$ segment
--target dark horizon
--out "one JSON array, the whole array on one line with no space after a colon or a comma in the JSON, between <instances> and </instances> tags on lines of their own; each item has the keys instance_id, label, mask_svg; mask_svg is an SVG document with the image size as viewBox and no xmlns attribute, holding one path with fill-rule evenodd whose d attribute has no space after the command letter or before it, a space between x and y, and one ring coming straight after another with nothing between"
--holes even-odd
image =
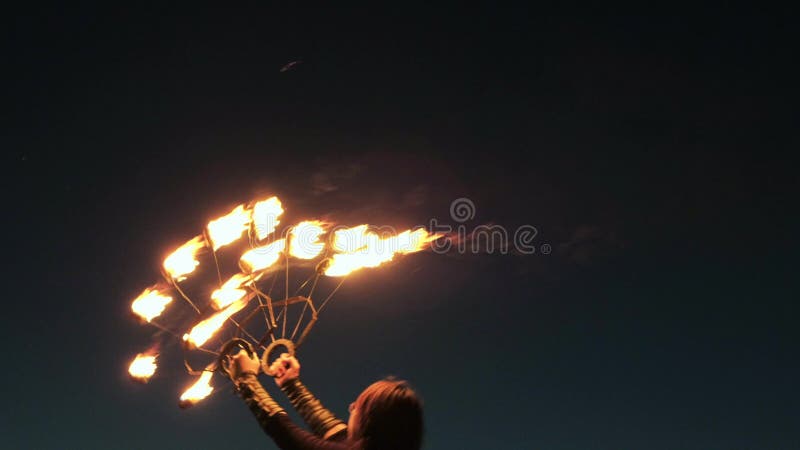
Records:
<instances>
[{"instance_id":1,"label":"dark horizon","mask_svg":"<svg viewBox=\"0 0 800 450\"><path fill-rule=\"evenodd\" d=\"M3 442L9 448L272 448L273 444L220 377L213 397L189 410L179 410L176 399L191 380L174 350L148 385L131 383L125 371L133 355L150 345L153 331L129 317L130 300L158 279L162 257L234 205L277 194L287 212L282 225L324 216L339 223L406 227L452 222L449 208L454 199L469 198L476 213L464 226L536 227L535 253L415 254L349 277L301 351L302 377L328 408L346 419L347 406L368 383L390 374L410 381L425 399L426 449L544 448L789 449L798 447L797 287L794 275L797 176L788 152L797 148L791 99L796 90L795 41L788 16L698 10L690 17L652 15L542 15L521 9L280 10L246 5L226 10L197 7L85 5L31 9L10 14L5 85L10 107L3 133L8 292L3 330L12 343L4 380Z\"/></svg>"}]
</instances>

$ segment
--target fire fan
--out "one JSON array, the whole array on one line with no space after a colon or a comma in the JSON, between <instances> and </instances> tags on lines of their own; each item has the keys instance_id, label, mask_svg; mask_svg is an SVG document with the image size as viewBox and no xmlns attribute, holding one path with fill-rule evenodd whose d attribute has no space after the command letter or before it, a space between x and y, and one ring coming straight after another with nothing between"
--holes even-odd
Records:
<instances>
[{"instance_id":1,"label":"fire fan","mask_svg":"<svg viewBox=\"0 0 800 450\"><path fill-rule=\"evenodd\" d=\"M421 228L395 233L378 233L367 225L344 227L318 220L306 220L289 227L279 237L276 230L284 210L278 197L272 197L265 200L239 205L227 214L208 223L202 234L194 237L168 255L162 263L163 281L145 289L131 304L132 313L143 323L156 327L179 341L186 371L197 379L180 397L179 405L184 408L193 405L213 393L212 378L215 372L227 373L227 356L242 348L253 354L262 351L261 364L263 372L271 376L270 360L279 350L293 355L304 342L317 322L319 315L341 286L347 275L359 269L376 267L393 259L395 255L421 251L426 244L438 238ZM135 380L146 383L156 372L159 349L154 347L137 355L129 366L129 374ZM197 273L202 255L214 263L218 286L208 294L208 287L188 279ZM162 314L189 315L184 333L178 333L157 321ZM224 281L222 263L238 256L238 271ZM290 289L290 263L293 273L311 273L295 290ZM339 279L318 302L318 292L324 278ZM278 279L282 277L282 298L274 294ZM249 239L245 243L239 242L246 232ZM185 305L178 309L176 303Z\"/></svg>"}]
</instances>

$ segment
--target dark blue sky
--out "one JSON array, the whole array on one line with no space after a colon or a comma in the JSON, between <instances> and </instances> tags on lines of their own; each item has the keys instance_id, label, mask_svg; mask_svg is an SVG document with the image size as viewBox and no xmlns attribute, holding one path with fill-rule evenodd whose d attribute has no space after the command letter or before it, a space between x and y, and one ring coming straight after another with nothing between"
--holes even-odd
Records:
<instances>
[{"instance_id":1,"label":"dark blue sky","mask_svg":"<svg viewBox=\"0 0 800 450\"><path fill-rule=\"evenodd\" d=\"M129 382L125 372L130 357L151 343L152 331L129 319L129 301L157 278L161 257L231 205L277 193L287 209L287 222L322 215L342 222L402 226L448 221L450 201L467 196L478 208L467 228L492 222L512 230L527 223L539 229L535 243L552 245L551 255L419 254L349 278L300 353L305 382L339 415L368 383L387 374L411 380L426 401L427 449L798 448L797 288L794 273L797 176L786 153L797 147L793 94L797 92L793 33L785 17L698 10L692 17L579 15L551 16L526 10L284 10L238 4L230 9L89 6L41 8L9 14L5 41L3 163L6 309L2 321L8 351L2 418L2 443L14 448L270 448L271 443L227 385L217 380L217 395L191 410L179 410L176 399L189 381L174 348L165 352L161 371L146 387ZM292 60L304 61L285 73L279 69Z\"/></svg>"}]
</instances>

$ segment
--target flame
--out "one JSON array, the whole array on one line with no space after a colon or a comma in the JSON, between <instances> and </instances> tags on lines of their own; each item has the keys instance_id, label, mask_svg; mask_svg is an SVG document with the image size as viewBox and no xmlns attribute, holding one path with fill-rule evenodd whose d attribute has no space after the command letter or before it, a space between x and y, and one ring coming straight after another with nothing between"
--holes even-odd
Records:
<instances>
[{"instance_id":1,"label":"flame","mask_svg":"<svg viewBox=\"0 0 800 450\"><path fill-rule=\"evenodd\" d=\"M130 376L139 381L146 382L154 375L157 367L156 360L157 354L151 355L139 353L131 363L128 370Z\"/></svg>"},{"instance_id":2,"label":"flame","mask_svg":"<svg viewBox=\"0 0 800 450\"><path fill-rule=\"evenodd\" d=\"M173 299L171 296L165 295L158 291L147 288L132 302L131 307L132 311L139 317L149 323L154 318L159 316L164 310L167 304L169 304Z\"/></svg>"},{"instance_id":3,"label":"flame","mask_svg":"<svg viewBox=\"0 0 800 450\"><path fill-rule=\"evenodd\" d=\"M324 248L325 244L318 239L325 231L324 224L319 221L303 221L293 227L290 233L291 237L290 242L290 255L300 259L310 259L314 258L320 254Z\"/></svg>"},{"instance_id":4,"label":"flame","mask_svg":"<svg viewBox=\"0 0 800 450\"><path fill-rule=\"evenodd\" d=\"M172 253L164 260L163 267L174 280L181 281L187 277L184 276L194 271L199 264L196 258L198 252L205 244L202 236L197 236L187 242Z\"/></svg>"},{"instance_id":5,"label":"flame","mask_svg":"<svg viewBox=\"0 0 800 450\"><path fill-rule=\"evenodd\" d=\"M344 253L351 253L356 251L366 245L368 235L374 235L374 233L368 233L368 225L364 224L352 228L336 230L334 234L333 246L334 250Z\"/></svg>"},{"instance_id":6,"label":"flame","mask_svg":"<svg viewBox=\"0 0 800 450\"><path fill-rule=\"evenodd\" d=\"M381 239L377 234L367 231L367 225L362 225L353 228L335 231L333 248L341 252L334 254L329 265L325 271L325 275L334 277L347 275L355 270L368 267L373 268L393 259L395 254L405 254L420 251L424 248L426 244L440 237L440 235L432 235L422 228L414 230L407 230L397 235Z\"/></svg>"},{"instance_id":7,"label":"flame","mask_svg":"<svg viewBox=\"0 0 800 450\"><path fill-rule=\"evenodd\" d=\"M415 230L407 230L395 236L388 239L390 248L397 248L397 253L404 254L408 254L418 252L423 250L427 244L441 237L441 234L434 234L432 235L422 228L419 228Z\"/></svg>"},{"instance_id":8,"label":"flame","mask_svg":"<svg viewBox=\"0 0 800 450\"><path fill-rule=\"evenodd\" d=\"M278 259L285 248L286 243L285 239L280 239L268 245L251 249L243 254L240 260L245 269L252 272L265 269L274 264Z\"/></svg>"},{"instance_id":9,"label":"flame","mask_svg":"<svg viewBox=\"0 0 800 450\"><path fill-rule=\"evenodd\" d=\"M213 336L215 332L219 330L228 318L245 307L251 297L244 297L235 301L220 311L208 318L200 322L191 329L191 331L183 336L183 340L195 346L201 346Z\"/></svg>"},{"instance_id":10,"label":"flame","mask_svg":"<svg viewBox=\"0 0 800 450\"><path fill-rule=\"evenodd\" d=\"M251 218L249 210L245 210L244 205L239 205L228 214L212 221L208 223L207 229L209 237L212 243L213 250L216 250L223 246L231 243L240 238L242 234L250 224Z\"/></svg>"},{"instance_id":11,"label":"flame","mask_svg":"<svg viewBox=\"0 0 800 450\"><path fill-rule=\"evenodd\" d=\"M212 393L214 389L210 384L213 373L212 371L203 371L198 380L180 396L180 403L182 407L192 406Z\"/></svg>"},{"instance_id":12,"label":"flame","mask_svg":"<svg viewBox=\"0 0 800 450\"><path fill-rule=\"evenodd\" d=\"M222 309L240 299L246 294L246 290L240 288L258 280L262 274L253 275L239 273L234 275L227 281L223 284L221 288L212 292L211 297L214 305L217 310Z\"/></svg>"},{"instance_id":13,"label":"flame","mask_svg":"<svg viewBox=\"0 0 800 450\"><path fill-rule=\"evenodd\" d=\"M284 211L281 203L278 198L274 196L265 200L255 203L252 213L252 217L256 234L258 240L262 240L272 233L280 222L278 218Z\"/></svg>"}]
</instances>

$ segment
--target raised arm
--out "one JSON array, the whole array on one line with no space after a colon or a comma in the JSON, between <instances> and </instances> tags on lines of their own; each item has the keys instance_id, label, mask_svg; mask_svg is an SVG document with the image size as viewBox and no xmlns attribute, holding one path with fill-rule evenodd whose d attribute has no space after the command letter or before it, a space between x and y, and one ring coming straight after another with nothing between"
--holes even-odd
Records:
<instances>
[{"instance_id":1,"label":"raised arm","mask_svg":"<svg viewBox=\"0 0 800 450\"><path fill-rule=\"evenodd\" d=\"M240 395L256 418L262 429L274 440L278 447L284 450L344 450L349 447L343 442L326 441L296 426L281 407L272 398L259 382L256 375L259 367L257 359L252 359L243 351L234 357L231 366L231 377Z\"/></svg>"},{"instance_id":2,"label":"raised arm","mask_svg":"<svg viewBox=\"0 0 800 450\"><path fill-rule=\"evenodd\" d=\"M333 413L326 408L322 404L299 379L300 365L297 358L284 354L272 364L271 369L276 374L275 382L287 396L293 406L313 432L318 436L326 440L341 441L347 438L347 424L335 417Z\"/></svg>"}]
</instances>

